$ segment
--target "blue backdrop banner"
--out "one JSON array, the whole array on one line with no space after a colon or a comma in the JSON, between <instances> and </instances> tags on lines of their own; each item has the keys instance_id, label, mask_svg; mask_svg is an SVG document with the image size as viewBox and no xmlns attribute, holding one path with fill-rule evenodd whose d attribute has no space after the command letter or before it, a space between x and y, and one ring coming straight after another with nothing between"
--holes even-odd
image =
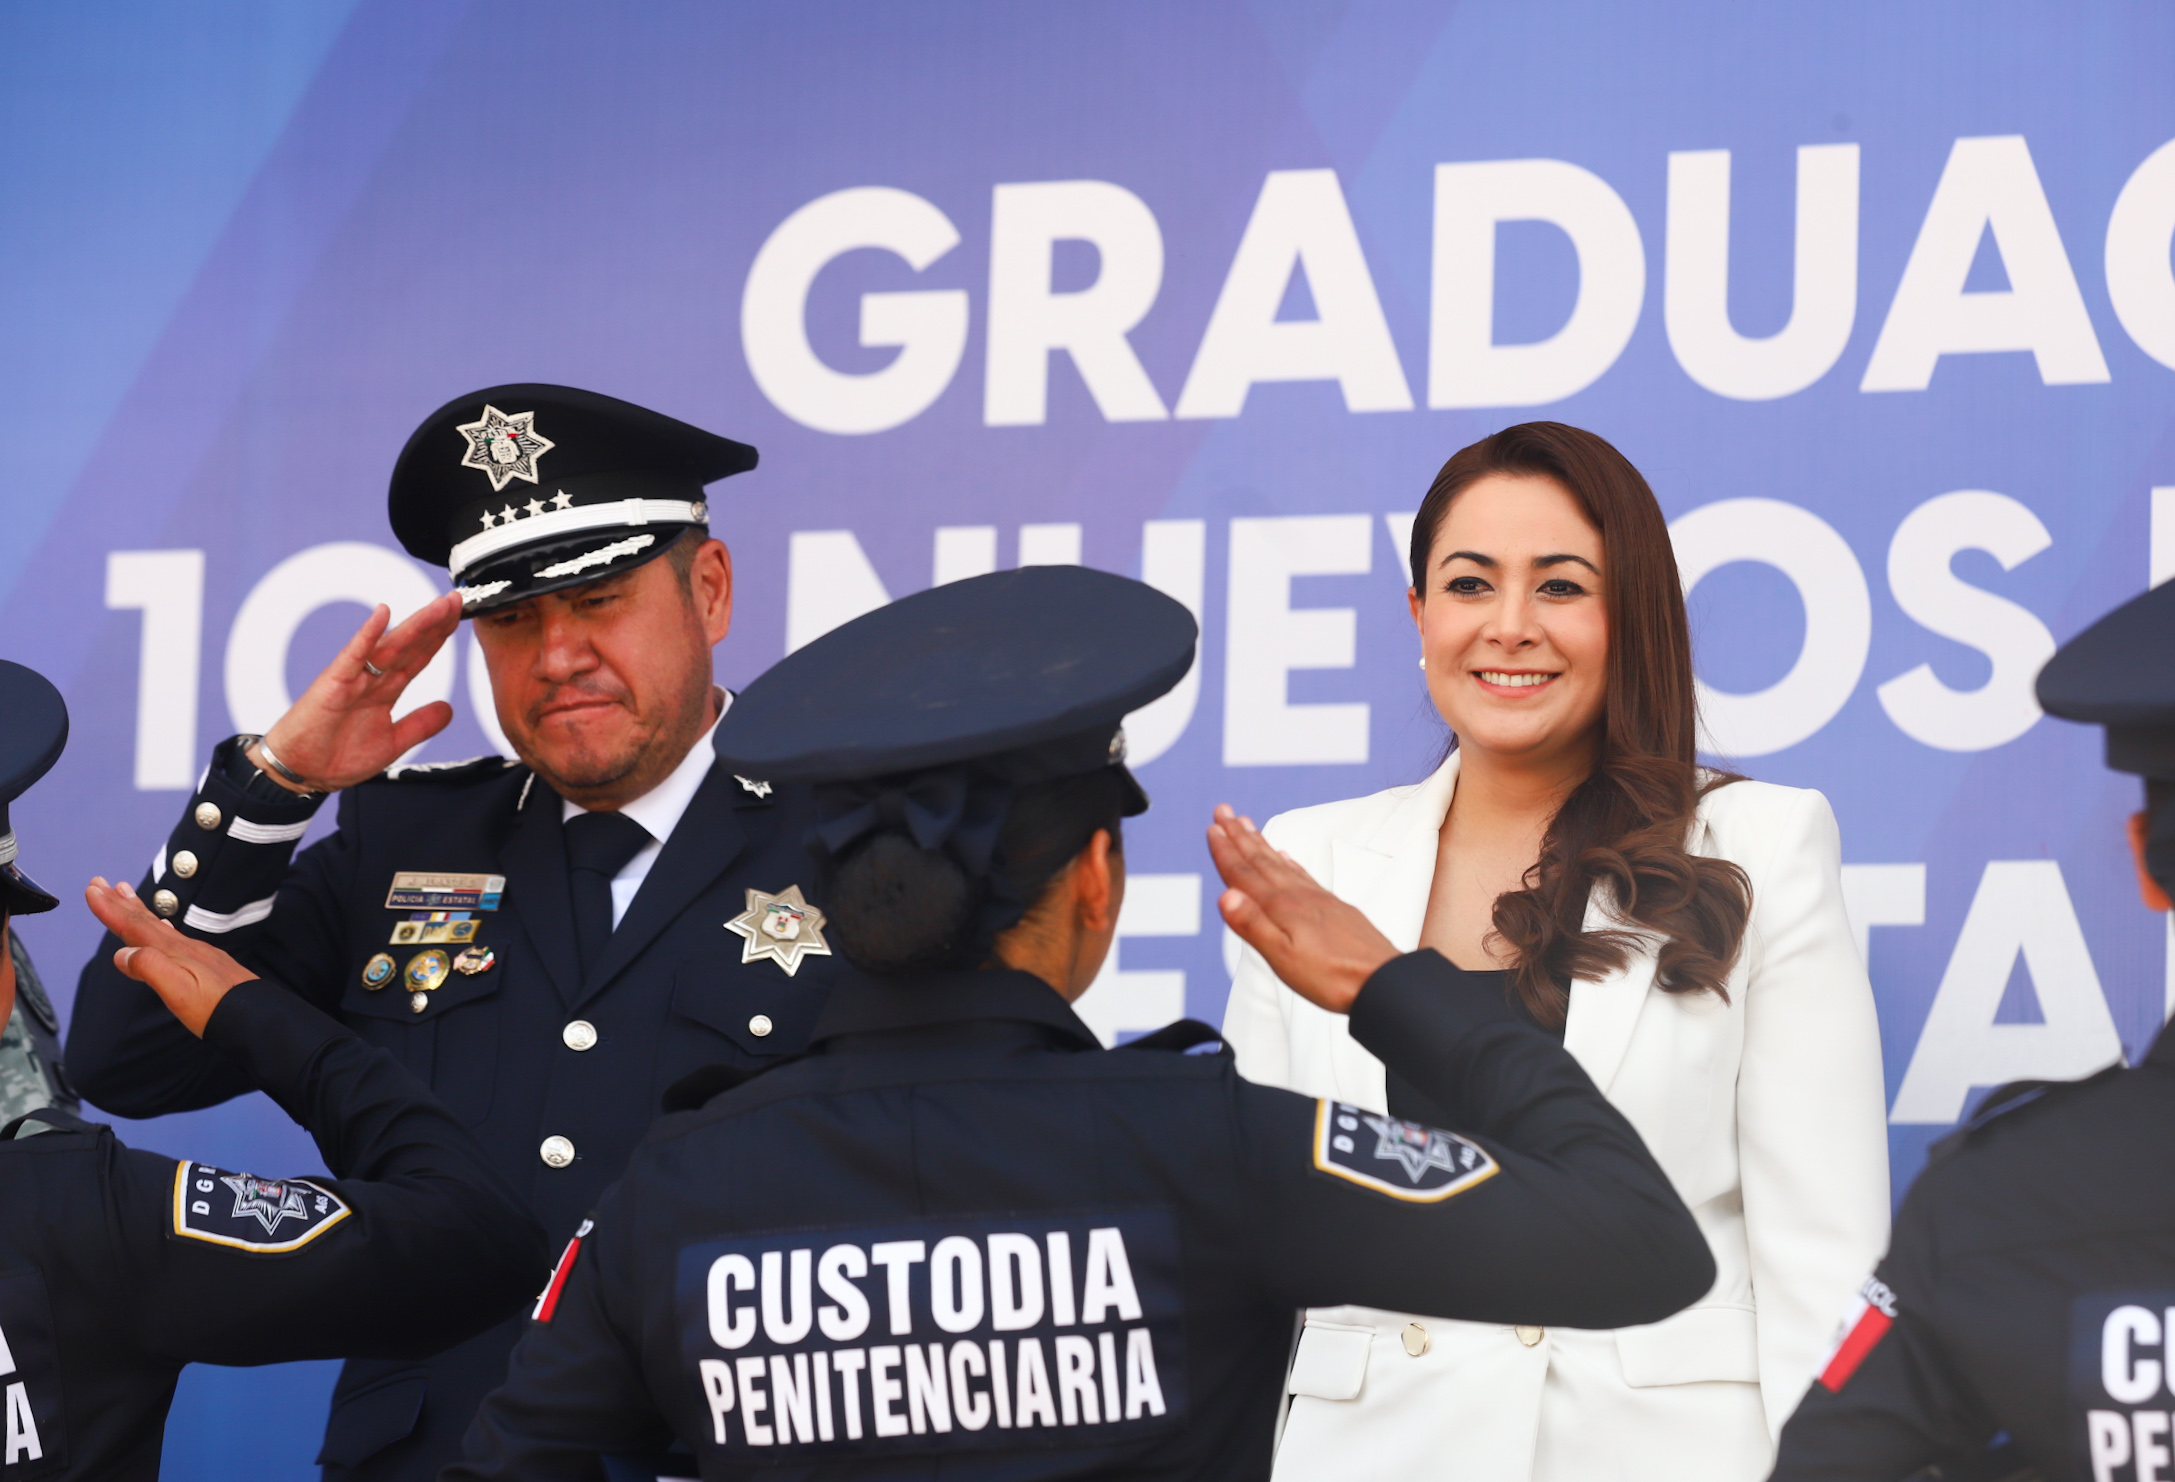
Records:
<instances>
[{"instance_id":1,"label":"blue backdrop banner","mask_svg":"<svg viewBox=\"0 0 2175 1482\"><path fill-rule=\"evenodd\" d=\"M1129 835L1133 879L1114 965L1083 1006L1107 1036L1221 1011L1228 973L1201 827L1219 799L1257 815L1418 779L1445 741L1415 669L1402 546L1421 492L1448 453L1503 424L1545 416L1598 430L1643 468L1664 503L1691 595L1709 751L1755 777L1825 791L1841 820L1848 898L1880 1003L1898 1189L1983 1087L2019 1076L2076 1076L2146 1043L2175 997L2168 924L2139 907L2120 833L2139 787L2101 768L2098 734L2041 717L2031 680L2057 642L2175 568L2175 10L2155 4L1526 5L1403 0L593 6L397 0L146 5L0 7L0 650L53 676L76 716L66 759L16 813L27 866L53 887L143 870L219 736L268 724L376 600L409 611L447 583L398 549L383 514L388 471L413 425L451 395L500 381L562 381L633 399L761 447L762 468L715 491L740 586L719 674L735 684L857 612L937 582L1016 563L1077 562L1142 576L1192 607L1204 630L1196 676L1133 725L1134 756L1157 805ZM307 1477L330 1368L192 1374L170 1433L169 1477ZM139 1144L278 1174L314 1165L308 1142L260 1098L123 1130ZM464 632L410 692L460 712L423 760L497 747L481 662ZM96 930L74 899L23 932L64 1005Z\"/></svg>"}]
</instances>

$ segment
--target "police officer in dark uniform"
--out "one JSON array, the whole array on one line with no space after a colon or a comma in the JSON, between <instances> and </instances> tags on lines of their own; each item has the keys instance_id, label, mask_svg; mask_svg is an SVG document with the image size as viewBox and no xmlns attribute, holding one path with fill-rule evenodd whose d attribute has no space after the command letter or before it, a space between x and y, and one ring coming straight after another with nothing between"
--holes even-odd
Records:
<instances>
[{"instance_id":1,"label":"police officer in dark uniform","mask_svg":"<svg viewBox=\"0 0 2175 1482\"><path fill-rule=\"evenodd\" d=\"M108 1129L48 1107L0 1124L0 1477L152 1482L158 1474L165 1413L184 1363L256 1364L359 1353L416 1356L479 1331L527 1305L549 1265L544 1235L471 1135L393 1059L211 946L182 936L129 893L96 880L87 894L94 913L119 936L122 971L153 990L180 1027L310 1130L335 1178L269 1179L124 1148ZM50 910L58 903L20 868L6 806L50 767L66 741L67 716L58 692L30 669L0 661L0 937L12 937L11 918ZM18 989L10 956L0 951L0 1021Z\"/></svg>"},{"instance_id":2,"label":"police officer in dark uniform","mask_svg":"<svg viewBox=\"0 0 2175 1482\"><path fill-rule=\"evenodd\" d=\"M1780 1438L1776 1482L1890 1482L1935 1467L1943 1477L2035 1475L2051 1482L2128 1482L2175 1477L2175 1033L2163 1028L2139 1066L2112 1066L2079 1082L2020 1082L1993 1091L1959 1130L1937 1145L1904 1201L1887 1253L1844 1322L1823 1370ZM2062 648L2040 674L2037 697L2048 714L2105 726L2107 766L2144 777L2146 807L2129 821L2145 906L2165 914L2175 887L2175 585L2163 585L2115 610Z\"/></svg>"},{"instance_id":3,"label":"police officer in dark uniform","mask_svg":"<svg viewBox=\"0 0 2175 1482\"><path fill-rule=\"evenodd\" d=\"M401 453L390 482L391 525L412 555L447 567L458 588L391 629L381 608L268 734L222 742L141 891L183 933L214 942L396 1055L469 1124L556 1242L563 1242L621 1167L673 1081L708 1063L757 1067L805 1045L831 964L820 944L785 950L759 930L763 900L808 901L807 793L716 763L709 734L732 698L712 684L711 651L732 617L731 557L707 532L707 484L755 466L755 449L613 398L556 386L512 384L461 397L428 418ZM423 1364L351 1362L337 1386L321 1459L331 1477L427 1479L453 1454L477 1402L499 1379L518 1328L511 1323ZM141 1118L213 1104L248 1089L237 1067L180 1031L150 994L112 969L109 942L82 974L68 1044L70 1070L90 1101ZM450 720L442 702L393 718L403 691L467 615L489 668L498 721L520 759L400 768L393 762ZM338 831L294 854L321 802L338 791Z\"/></svg>"},{"instance_id":4,"label":"police officer in dark uniform","mask_svg":"<svg viewBox=\"0 0 2175 1482\"><path fill-rule=\"evenodd\" d=\"M734 765L819 783L811 848L824 858L825 912L773 905L777 940L819 933L850 960L802 1058L749 1079L735 1066L682 1087L675 1100L706 1105L662 1120L563 1256L501 1390L487 1401L449 1478L592 1478L597 1454L681 1444L705 1478L778 1474L946 1478L1264 1476L1297 1308L1350 1301L1491 1321L1605 1327L1658 1320L1702 1295L1714 1277L1705 1242L1635 1134L1558 1045L1432 951L1404 955L1225 810L1210 841L1228 883L1224 915L1299 991L1351 1016L1355 1034L1459 1118L1453 1133L1241 1081L1228 1056L1176 1053L1214 1031L1186 1023L1107 1053L1071 1010L1109 952L1124 888L1120 820L1147 805L1123 761L1121 717L1171 688L1191 665L1196 629L1183 607L1140 583L1071 566L997 573L914 595L820 638L751 685L719 736Z\"/></svg>"}]
</instances>

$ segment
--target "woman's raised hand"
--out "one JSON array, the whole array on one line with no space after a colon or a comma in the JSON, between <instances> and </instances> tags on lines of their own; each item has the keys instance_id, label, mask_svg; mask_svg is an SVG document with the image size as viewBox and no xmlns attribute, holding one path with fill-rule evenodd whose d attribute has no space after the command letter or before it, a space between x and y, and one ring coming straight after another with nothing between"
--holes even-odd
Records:
<instances>
[{"instance_id":1,"label":"woman's raised hand","mask_svg":"<svg viewBox=\"0 0 2175 1482\"><path fill-rule=\"evenodd\" d=\"M1237 814L1227 805L1218 805L1208 832L1209 849L1227 888L1218 902L1221 914L1232 930L1257 951L1284 983L1316 1005L1340 1013L1348 1012L1361 987L1374 972L1399 953L1358 908L1336 898L1288 856L1270 846L1250 820Z\"/></svg>"},{"instance_id":2,"label":"woman's raised hand","mask_svg":"<svg viewBox=\"0 0 2175 1482\"><path fill-rule=\"evenodd\" d=\"M200 1039L213 1010L231 988L257 976L221 949L182 934L171 923L153 914L125 881L115 886L96 876L86 890L86 900L94 916L126 944L115 953L115 965L126 976L149 985L181 1023Z\"/></svg>"}]
</instances>

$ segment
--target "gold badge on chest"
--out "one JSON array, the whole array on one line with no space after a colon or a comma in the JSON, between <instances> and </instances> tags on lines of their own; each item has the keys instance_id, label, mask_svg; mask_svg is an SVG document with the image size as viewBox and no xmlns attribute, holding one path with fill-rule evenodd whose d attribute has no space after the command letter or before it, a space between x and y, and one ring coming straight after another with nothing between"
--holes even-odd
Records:
<instances>
[{"instance_id":1,"label":"gold badge on chest","mask_svg":"<svg viewBox=\"0 0 2175 1482\"><path fill-rule=\"evenodd\" d=\"M746 891L747 910L724 923L726 929L744 938L743 965L768 957L789 975L795 975L805 956L830 956L832 951L821 931L827 920L822 912L806 901L797 883L774 895L750 887Z\"/></svg>"}]
</instances>

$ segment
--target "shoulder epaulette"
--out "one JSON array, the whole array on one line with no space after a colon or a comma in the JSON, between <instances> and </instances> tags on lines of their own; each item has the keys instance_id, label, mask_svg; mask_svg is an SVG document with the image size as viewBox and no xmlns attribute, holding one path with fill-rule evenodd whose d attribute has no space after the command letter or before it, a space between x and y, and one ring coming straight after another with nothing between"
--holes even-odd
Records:
<instances>
[{"instance_id":1,"label":"shoulder epaulette","mask_svg":"<svg viewBox=\"0 0 2175 1482\"><path fill-rule=\"evenodd\" d=\"M1946 1157L1970 1141L1973 1136L1991 1124L2035 1106L2046 1105L2081 1087L2097 1084L2121 1072L2126 1066L2118 1060L2091 1075L2073 1080L2021 1080L2004 1084L1991 1091L1957 1128L1934 1143L1928 1150L1929 1163Z\"/></svg>"},{"instance_id":2,"label":"shoulder epaulette","mask_svg":"<svg viewBox=\"0 0 2175 1482\"><path fill-rule=\"evenodd\" d=\"M404 764L391 767L374 780L394 782L459 782L501 775L509 769L521 765L518 761L494 754L450 761Z\"/></svg>"},{"instance_id":3,"label":"shoulder epaulette","mask_svg":"<svg viewBox=\"0 0 2175 1482\"><path fill-rule=\"evenodd\" d=\"M1214 1053L1228 1056L1231 1052L1220 1031L1205 1023L1188 1018L1175 1021L1158 1030L1127 1042L1116 1048L1128 1051L1141 1050L1186 1053L1205 1045L1215 1044L1219 1047Z\"/></svg>"}]
</instances>

